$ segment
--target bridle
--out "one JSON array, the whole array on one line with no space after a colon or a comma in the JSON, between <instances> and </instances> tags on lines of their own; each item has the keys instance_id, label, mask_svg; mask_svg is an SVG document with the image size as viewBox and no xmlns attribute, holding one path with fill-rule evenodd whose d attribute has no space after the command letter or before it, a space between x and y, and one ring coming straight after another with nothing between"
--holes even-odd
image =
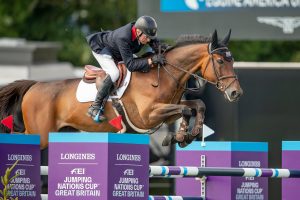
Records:
<instances>
[{"instance_id":1,"label":"bridle","mask_svg":"<svg viewBox=\"0 0 300 200\"><path fill-rule=\"evenodd\" d=\"M220 54L219 52L222 50L228 50L228 48L227 47L223 47L217 48L213 50L211 50L211 42L208 46L208 51L210 55L210 59L212 63L213 70L217 80L215 83L212 83L221 91L225 91L234 81L238 79L236 75L234 73L233 75L221 76L218 72L215 65L215 61L213 57L213 54ZM230 78L234 79L228 84L226 85L223 85L225 84L221 81L227 79ZM206 70L208 67L209 62L207 62L206 67L204 69L203 73L203 77L205 77L205 74Z\"/></svg>"},{"instance_id":2,"label":"bridle","mask_svg":"<svg viewBox=\"0 0 300 200\"><path fill-rule=\"evenodd\" d=\"M219 54L220 50L228 50L228 48L226 47L222 47L211 50L211 42L208 46L208 51L210 55L210 58L214 72L217 81L215 82L210 81L205 78L205 73L207 69L210 62L207 62L207 63L204 69L203 74L202 76L197 75L196 73L192 73L186 70L181 67L175 65L166 60L166 64L167 64L175 68L188 74L196 79L201 86L200 81L201 80L205 82L203 83L209 83L217 87L220 91L224 92L234 81L238 79L236 75L235 74L233 75L221 76L218 72L215 65L215 61L213 57L213 54ZM179 82L174 76L165 66L160 66L159 64L158 69L158 84L159 84L159 71L160 67L161 67L167 72L169 76L173 78L173 80L178 84L176 85L180 85ZM233 79L229 84L225 85L224 86L223 80L228 79L228 78L232 78ZM185 91L186 90L194 92L200 89L182 87ZM159 85L154 86L156 87ZM165 53L164 51L163 54Z\"/></svg>"}]
</instances>

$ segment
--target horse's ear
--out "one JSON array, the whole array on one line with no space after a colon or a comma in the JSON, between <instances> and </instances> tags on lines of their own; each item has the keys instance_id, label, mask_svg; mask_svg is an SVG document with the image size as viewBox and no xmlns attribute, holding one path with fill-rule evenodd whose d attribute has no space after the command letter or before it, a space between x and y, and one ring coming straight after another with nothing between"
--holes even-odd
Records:
<instances>
[{"instance_id":1,"label":"horse's ear","mask_svg":"<svg viewBox=\"0 0 300 200\"><path fill-rule=\"evenodd\" d=\"M218 38L217 31L215 30L212 35L211 50L213 50L217 48L218 48Z\"/></svg>"},{"instance_id":2,"label":"horse's ear","mask_svg":"<svg viewBox=\"0 0 300 200\"><path fill-rule=\"evenodd\" d=\"M229 42L231 34L231 28L228 33L223 40L222 43L227 46Z\"/></svg>"}]
</instances>

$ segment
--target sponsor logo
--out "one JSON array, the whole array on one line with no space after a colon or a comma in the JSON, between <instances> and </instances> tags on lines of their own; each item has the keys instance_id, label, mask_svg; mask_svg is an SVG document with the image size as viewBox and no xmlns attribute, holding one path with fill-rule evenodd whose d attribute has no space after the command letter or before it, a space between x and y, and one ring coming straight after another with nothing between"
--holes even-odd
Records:
<instances>
[{"instance_id":1,"label":"sponsor logo","mask_svg":"<svg viewBox=\"0 0 300 200\"><path fill-rule=\"evenodd\" d=\"M293 34L295 29L299 27L300 25L300 17L257 17L257 21L260 23L262 23L274 26L281 28L282 28L284 34Z\"/></svg>"}]
</instances>

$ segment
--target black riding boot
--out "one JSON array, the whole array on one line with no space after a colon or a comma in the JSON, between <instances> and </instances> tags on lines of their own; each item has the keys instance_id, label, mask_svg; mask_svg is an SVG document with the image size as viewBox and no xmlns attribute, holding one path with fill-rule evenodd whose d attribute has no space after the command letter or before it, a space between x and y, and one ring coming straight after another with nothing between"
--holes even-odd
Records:
<instances>
[{"instance_id":1,"label":"black riding boot","mask_svg":"<svg viewBox=\"0 0 300 200\"><path fill-rule=\"evenodd\" d=\"M110 75L107 74L105 78L102 83L98 89L98 92L95 100L88 110L88 115L92 117L95 122L101 122L106 120L105 116L103 115L104 111L104 107L103 103L104 99L108 96L111 91L113 84Z\"/></svg>"}]
</instances>

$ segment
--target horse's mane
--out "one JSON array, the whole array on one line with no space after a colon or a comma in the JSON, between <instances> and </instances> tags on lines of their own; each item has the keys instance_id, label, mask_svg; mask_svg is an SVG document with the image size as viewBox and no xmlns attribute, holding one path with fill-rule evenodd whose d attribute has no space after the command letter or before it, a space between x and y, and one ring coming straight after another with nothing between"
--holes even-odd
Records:
<instances>
[{"instance_id":1,"label":"horse's mane","mask_svg":"<svg viewBox=\"0 0 300 200\"><path fill-rule=\"evenodd\" d=\"M202 36L198 34L183 34L185 35L180 35L175 42L175 46L182 46L190 44L199 43L208 43L212 41L212 38L210 37Z\"/></svg>"},{"instance_id":2,"label":"horse's mane","mask_svg":"<svg viewBox=\"0 0 300 200\"><path fill-rule=\"evenodd\" d=\"M181 47L187 45L198 43L208 43L212 41L212 38L210 37L202 36L198 34L183 34L178 37L175 42L175 45L170 48L168 48L168 51L178 47Z\"/></svg>"}]
</instances>

